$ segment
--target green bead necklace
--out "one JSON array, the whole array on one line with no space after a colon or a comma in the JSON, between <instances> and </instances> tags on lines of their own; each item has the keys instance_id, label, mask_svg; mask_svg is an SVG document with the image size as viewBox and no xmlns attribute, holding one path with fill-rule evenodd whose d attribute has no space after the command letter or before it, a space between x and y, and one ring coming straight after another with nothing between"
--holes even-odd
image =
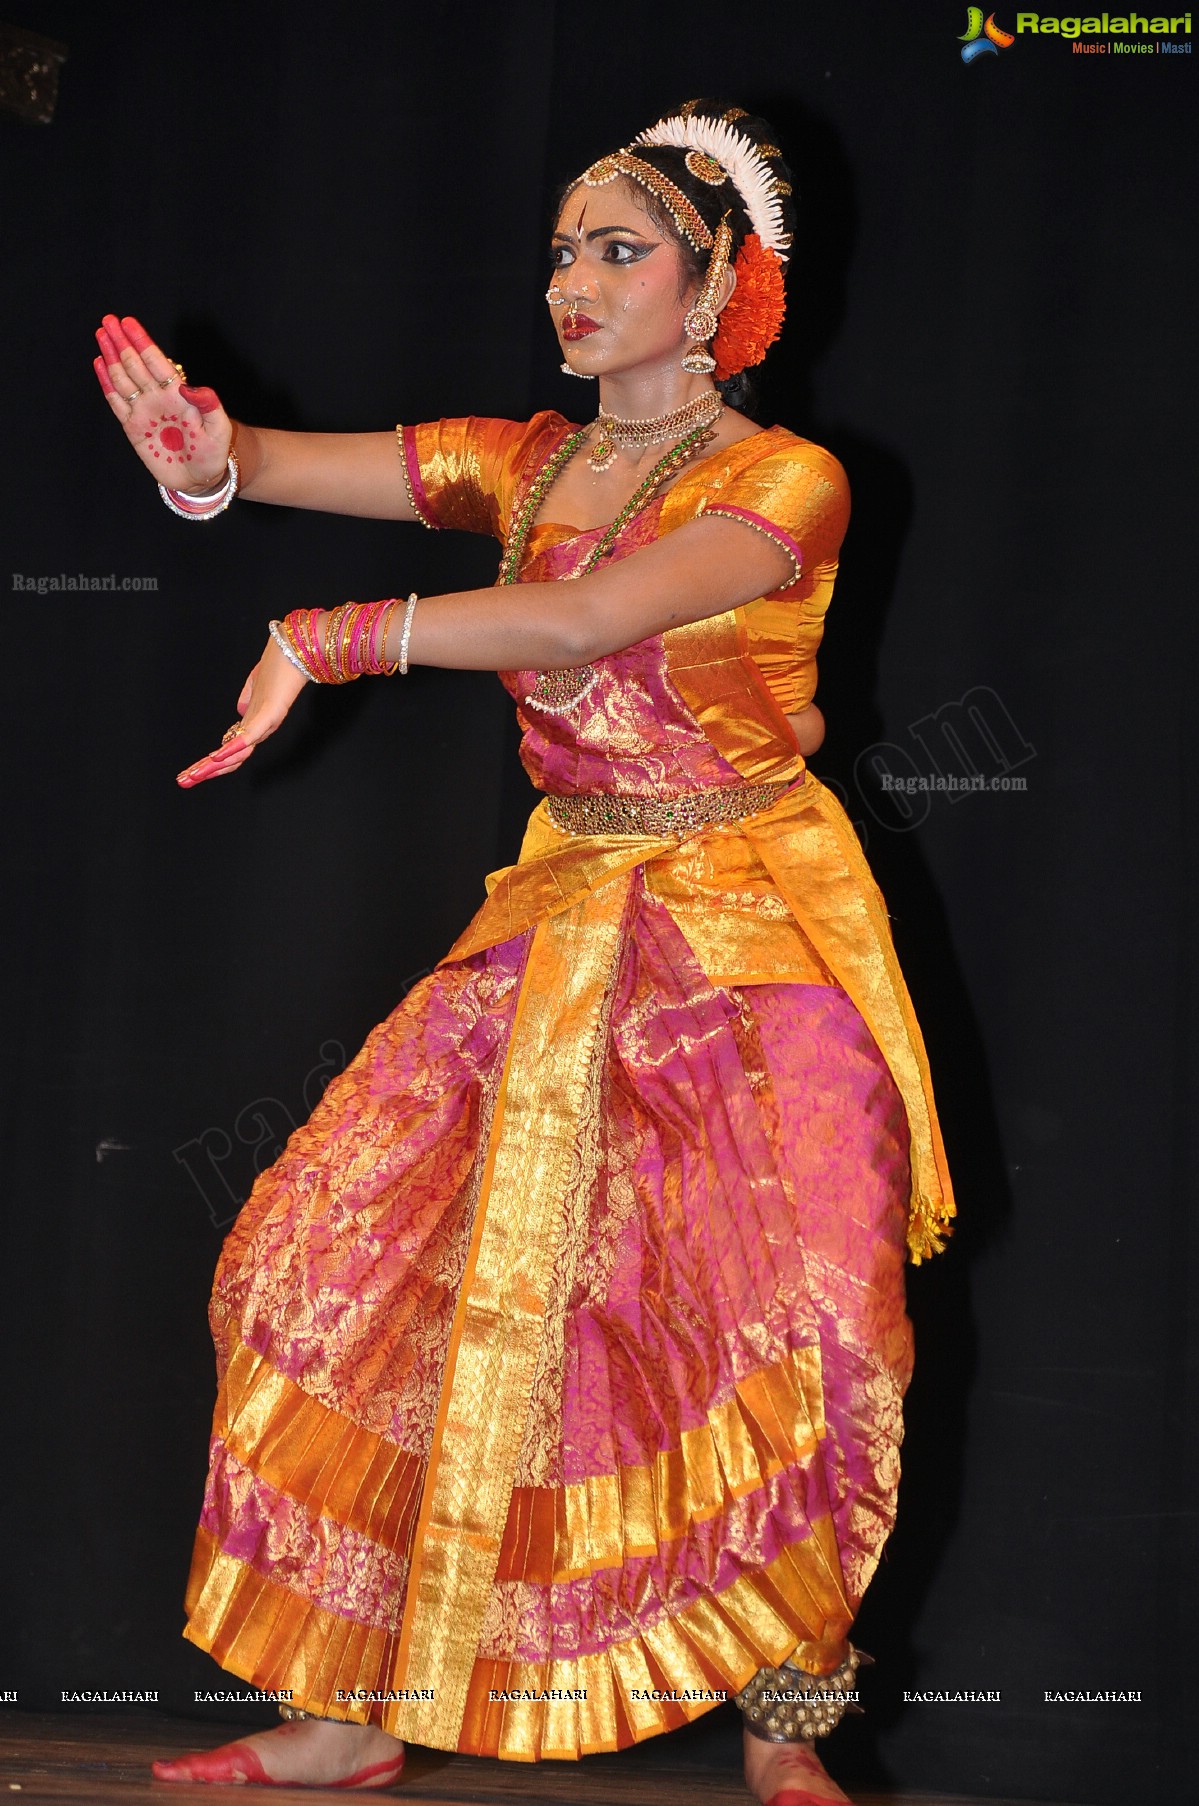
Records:
<instances>
[{"instance_id":1,"label":"green bead necklace","mask_svg":"<svg viewBox=\"0 0 1199 1806\"><path fill-rule=\"evenodd\" d=\"M645 507L662 484L708 444L714 436L715 422L707 421L692 429L658 462L604 532L573 577L577 579L590 573L618 538L628 521ZM539 471L511 527L497 577L497 586L516 583L527 542L540 507L558 475L591 433L590 423L569 436ZM596 667L588 665L538 673L537 690L526 699L528 705L548 713L561 713L577 704L600 677Z\"/></svg>"}]
</instances>

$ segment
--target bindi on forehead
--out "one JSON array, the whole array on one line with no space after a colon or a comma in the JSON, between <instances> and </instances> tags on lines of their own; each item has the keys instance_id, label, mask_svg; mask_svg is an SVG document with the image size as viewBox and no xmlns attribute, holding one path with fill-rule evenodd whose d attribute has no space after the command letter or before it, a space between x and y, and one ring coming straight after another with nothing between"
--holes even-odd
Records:
<instances>
[{"instance_id":1,"label":"bindi on forehead","mask_svg":"<svg viewBox=\"0 0 1199 1806\"><path fill-rule=\"evenodd\" d=\"M580 246L586 241L599 240L618 233L624 233L654 245L662 243L663 233L644 203L645 198L635 185L622 180L604 185L600 194L583 193L577 220L571 225L568 214L573 210L574 192L565 197L555 234L556 238L573 241ZM589 220L598 220L600 224L588 225Z\"/></svg>"}]
</instances>

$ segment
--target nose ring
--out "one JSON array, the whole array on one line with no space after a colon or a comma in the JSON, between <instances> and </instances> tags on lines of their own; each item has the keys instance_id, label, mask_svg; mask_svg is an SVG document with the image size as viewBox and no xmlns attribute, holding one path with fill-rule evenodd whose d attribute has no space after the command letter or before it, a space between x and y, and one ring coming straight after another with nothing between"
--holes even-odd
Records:
<instances>
[{"instance_id":1,"label":"nose ring","mask_svg":"<svg viewBox=\"0 0 1199 1806\"><path fill-rule=\"evenodd\" d=\"M557 284L553 284L546 294L545 298L551 307L557 307L566 305L565 297L561 295Z\"/></svg>"}]
</instances>

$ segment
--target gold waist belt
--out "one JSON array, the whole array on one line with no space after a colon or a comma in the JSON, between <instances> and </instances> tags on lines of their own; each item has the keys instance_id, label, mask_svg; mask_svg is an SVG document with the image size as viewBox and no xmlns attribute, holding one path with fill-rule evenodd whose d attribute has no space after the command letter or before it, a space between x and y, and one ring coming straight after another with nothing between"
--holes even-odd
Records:
<instances>
[{"instance_id":1,"label":"gold waist belt","mask_svg":"<svg viewBox=\"0 0 1199 1806\"><path fill-rule=\"evenodd\" d=\"M757 785L723 786L667 798L599 794L547 795L547 809L556 826L570 834L631 834L657 837L689 834L712 823L735 821L769 808L797 780L785 779Z\"/></svg>"}]
</instances>

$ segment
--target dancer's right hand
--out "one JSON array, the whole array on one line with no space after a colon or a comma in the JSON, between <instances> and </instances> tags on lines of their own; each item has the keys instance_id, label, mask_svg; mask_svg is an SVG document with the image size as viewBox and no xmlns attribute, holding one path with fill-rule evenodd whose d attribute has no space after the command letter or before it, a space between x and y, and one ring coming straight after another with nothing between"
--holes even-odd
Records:
<instances>
[{"instance_id":1,"label":"dancer's right hand","mask_svg":"<svg viewBox=\"0 0 1199 1806\"><path fill-rule=\"evenodd\" d=\"M212 389L191 387L133 316L106 315L96 335L101 354L93 363L98 380L131 445L148 470L169 488L199 491L213 488L225 477L232 438L232 424Z\"/></svg>"}]
</instances>

